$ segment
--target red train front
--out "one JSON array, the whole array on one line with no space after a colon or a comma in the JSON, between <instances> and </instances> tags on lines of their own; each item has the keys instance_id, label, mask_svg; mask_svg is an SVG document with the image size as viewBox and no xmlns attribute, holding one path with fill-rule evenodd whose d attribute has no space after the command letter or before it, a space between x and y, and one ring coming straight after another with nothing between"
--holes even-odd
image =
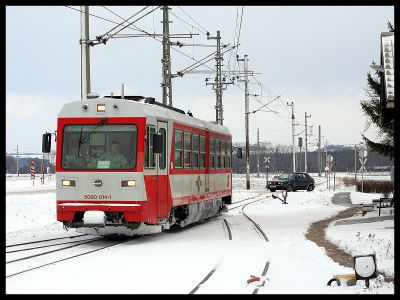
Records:
<instances>
[{"instance_id":1,"label":"red train front","mask_svg":"<svg viewBox=\"0 0 400 300\"><path fill-rule=\"evenodd\" d=\"M135 96L122 99L110 97L81 100L64 105L58 116L58 132L56 165L57 189L57 220L63 223L66 228L77 228L81 232L96 234L133 234L158 232L173 225L184 226L215 215L227 204L231 203L232 188L231 157L232 153L231 136L226 127L192 117L178 109L165 106L149 98Z\"/></svg>"}]
</instances>

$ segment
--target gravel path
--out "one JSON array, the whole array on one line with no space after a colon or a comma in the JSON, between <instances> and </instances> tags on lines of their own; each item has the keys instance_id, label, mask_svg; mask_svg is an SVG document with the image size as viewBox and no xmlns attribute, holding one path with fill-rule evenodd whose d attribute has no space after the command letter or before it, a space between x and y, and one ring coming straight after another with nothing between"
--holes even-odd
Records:
<instances>
[{"instance_id":1,"label":"gravel path","mask_svg":"<svg viewBox=\"0 0 400 300\"><path fill-rule=\"evenodd\" d=\"M349 205L350 199L346 200L344 193L337 193L332 200L333 203L340 205L346 206L352 206L338 213L338 214L332 217L319 221L312 223L309 228L305 236L307 239L315 243L319 246L324 248L328 256L333 260L341 265L346 266L344 267L354 268L353 258L351 255L330 242L330 241L326 239L325 232L326 229L330 223L337 220L349 218L362 209L358 206L354 207L351 204ZM384 273L378 272L376 273L384 276L386 282L393 282L394 278L392 277L387 277ZM351 193L347 193L348 195Z\"/></svg>"}]
</instances>

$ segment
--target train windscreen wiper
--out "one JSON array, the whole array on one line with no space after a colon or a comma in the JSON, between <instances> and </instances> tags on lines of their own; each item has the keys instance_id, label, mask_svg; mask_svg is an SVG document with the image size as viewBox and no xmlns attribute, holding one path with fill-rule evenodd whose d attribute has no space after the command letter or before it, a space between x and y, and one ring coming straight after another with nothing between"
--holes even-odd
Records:
<instances>
[{"instance_id":1,"label":"train windscreen wiper","mask_svg":"<svg viewBox=\"0 0 400 300\"><path fill-rule=\"evenodd\" d=\"M108 119L109 118L104 118L100 120L92 130L88 132L83 136L82 135L83 124L81 127L81 129L79 139L78 152L78 156L79 156L81 144L85 143L93 132L98 128L104 125Z\"/></svg>"}]
</instances>

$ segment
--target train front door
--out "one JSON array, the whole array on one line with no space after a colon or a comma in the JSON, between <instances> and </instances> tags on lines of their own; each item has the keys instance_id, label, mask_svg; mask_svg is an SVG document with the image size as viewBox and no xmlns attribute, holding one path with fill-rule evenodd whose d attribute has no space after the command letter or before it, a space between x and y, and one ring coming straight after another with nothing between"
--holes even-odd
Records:
<instances>
[{"instance_id":1,"label":"train front door","mask_svg":"<svg viewBox=\"0 0 400 300\"><path fill-rule=\"evenodd\" d=\"M170 213L167 211L168 193L169 186L168 181L168 174L167 161L168 153L167 140L168 134L167 130L168 130L167 122L157 121L157 133L163 137L162 152L157 155L156 163L157 175L157 190L158 216L162 216L168 218Z\"/></svg>"}]
</instances>

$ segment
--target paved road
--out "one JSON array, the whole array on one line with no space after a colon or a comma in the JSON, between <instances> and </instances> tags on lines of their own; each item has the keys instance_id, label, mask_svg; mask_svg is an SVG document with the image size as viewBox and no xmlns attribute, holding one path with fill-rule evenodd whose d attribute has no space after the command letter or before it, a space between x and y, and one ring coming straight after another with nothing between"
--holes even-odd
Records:
<instances>
[{"instance_id":1,"label":"paved road","mask_svg":"<svg viewBox=\"0 0 400 300\"><path fill-rule=\"evenodd\" d=\"M350 207L354 206L353 205L351 202L350 197L350 192L339 192L341 193L337 193L333 196L332 201L333 204L345 206Z\"/></svg>"},{"instance_id":2,"label":"paved road","mask_svg":"<svg viewBox=\"0 0 400 300\"><path fill-rule=\"evenodd\" d=\"M362 223L367 223L381 221L394 219L394 215L388 215L384 216L381 216L365 218L357 219L345 219L336 221L335 226L338 225L344 225Z\"/></svg>"},{"instance_id":3,"label":"paved road","mask_svg":"<svg viewBox=\"0 0 400 300\"><path fill-rule=\"evenodd\" d=\"M381 221L387 220L394 219L394 215L387 215L383 216L367 217L358 218L354 218L344 219L336 221L334 225L345 225L349 224L366 223ZM356 207L359 205L353 205L351 202L350 197L350 193L348 192L341 192L336 194L335 194L333 198L332 199L332 203L338 205L340 205L348 207Z\"/></svg>"}]
</instances>

